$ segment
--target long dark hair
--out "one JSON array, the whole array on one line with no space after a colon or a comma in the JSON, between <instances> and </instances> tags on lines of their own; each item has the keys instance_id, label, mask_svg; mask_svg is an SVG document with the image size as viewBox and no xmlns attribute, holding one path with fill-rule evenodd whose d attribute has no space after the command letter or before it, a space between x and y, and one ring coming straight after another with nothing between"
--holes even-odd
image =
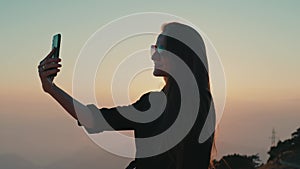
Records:
<instances>
[{"instance_id":1,"label":"long dark hair","mask_svg":"<svg viewBox=\"0 0 300 169\"><path fill-rule=\"evenodd\" d=\"M172 53L179 58L188 66L196 80L198 87L200 97L208 97L208 104L201 104L197 118L194 126L191 130L187 137L194 138L198 138L208 115L208 111L211 105L213 106L213 100L211 95L209 79L209 73L208 64L205 45L203 40L199 33L194 29L190 26L175 22L171 22L173 23L168 23L162 26L162 32L159 36L164 38L166 43L164 47L168 51ZM171 106L168 109L171 111L176 111L180 105L180 93L178 85L173 77L170 74L163 90L164 91ZM171 157L175 160L178 166L183 165L180 164L183 160L181 155L184 148L184 144L175 146L174 150L168 152ZM208 166L211 161L212 147L214 147L213 149L215 152L214 139L214 131L209 139L205 143L207 148L209 152L205 152L200 158L204 157L208 159L206 165L204 166ZM215 121L213 119L212 123L213 127L215 125ZM199 159L200 162L203 159Z\"/></svg>"}]
</instances>

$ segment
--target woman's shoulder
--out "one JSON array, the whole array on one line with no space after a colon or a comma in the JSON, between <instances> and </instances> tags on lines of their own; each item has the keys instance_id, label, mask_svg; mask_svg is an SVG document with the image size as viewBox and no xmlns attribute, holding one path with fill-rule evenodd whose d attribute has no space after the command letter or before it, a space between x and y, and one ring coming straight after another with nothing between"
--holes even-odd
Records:
<instances>
[{"instance_id":1,"label":"woman's shoulder","mask_svg":"<svg viewBox=\"0 0 300 169\"><path fill-rule=\"evenodd\" d=\"M158 97L164 97L165 95L163 91L150 91L148 92L143 94L140 98L140 100L143 99L158 99Z\"/></svg>"},{"instance_id":2,"label":"woman's shoulder","mask_svg":"<svg viewBox=\"0 0 300 169\"><path fill-rule=\"evenodd\" d=\"M134 107L138 109L144 109L146 110L150 108L152 102L153 103L160 102L160 103L164 102L165 99L166 101L166 97L164 93L165 92L159 91L150 91L146 93L145 93L140 97L138 101L133 104Z\"/></svg>"}]
</instances>

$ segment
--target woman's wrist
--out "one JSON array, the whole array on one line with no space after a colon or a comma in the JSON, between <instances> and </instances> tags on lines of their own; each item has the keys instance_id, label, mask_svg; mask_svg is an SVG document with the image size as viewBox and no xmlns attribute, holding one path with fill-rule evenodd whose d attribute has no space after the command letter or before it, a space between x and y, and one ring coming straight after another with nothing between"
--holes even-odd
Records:
<instances>
[{"instance_id":1,"label":"woman's wrist","mask_svg":"<svg viewBox=\"0 0 300 169\"><path fill-rule=\"evenodd\" d=\"M55 88L57 88L57 86L52 82L50 85L50 86L46 92L51 95L53 96L54 92L55 92Z\"/></svg>"}]
</instances>

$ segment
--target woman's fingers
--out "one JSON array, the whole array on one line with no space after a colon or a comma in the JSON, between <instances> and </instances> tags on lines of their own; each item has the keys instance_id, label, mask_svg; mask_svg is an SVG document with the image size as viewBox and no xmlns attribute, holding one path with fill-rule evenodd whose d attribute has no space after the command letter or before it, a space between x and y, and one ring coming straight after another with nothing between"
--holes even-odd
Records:
<instances>
[{"instance_id":1,"label":"woman's fingers","mask_svg":"<svg viewBox=\"0 0 300 169\"><path fill-rule=\"evenodd\" d=\"M42 64L41 62L38 67L39 68L45 65L55 63L61 62L61 59L59 58L49 58L51 59L44 60Z\"/></svg>"},{"instance_id":2,"label":"woman's fingers","mask_svg":"<svg viewBox=\"0 0 300 169\"><path fill-rule=\"evenodd\" d=\"M40 68L42 68L42 71L48 70L49 69L58 68L62 66L61 64L55 63L49 63L51 64L46 64Z\"/></svg>"},{"instance_id":3,"label":"woman's fingers","mask_svg":"<svg viewBox=\"0 0 300 169\"><path fill-rule=\"evenodd\" d=\"M61 60L60 58L50 58L45 60L39 64L38 69L40 71L44 71L50 68L54 68L61 67L62 65L58 63L62 61Z\"/></svg>"},{"instance_id":4,"label":"woman's fingers","mask_svg":"<svg viewBox=\"0 0 300 169\"><path fill-rule=\"evenodd\" d=\"M50 52L40 63L40 65L45 64L44 62L49 59L51 58L51 57L54 53L56 49L57 48L53 48Z\"/></svg>"},{"instance_id":5,"label":"woman's fingers","mask_svg":"<svg viewBox=\"0 0 300 169\"><path fill-rule=\"evenodd\" d=\"M45 59L45 64L53 63L57 63L61 61L61 59L59 58L50 58L46 60Z\"/></svg>"},{"instance_id":6,"label":"woman's fingers","mask_svg":"<svg viewBox=\"0 0 300 169\"><path fill-rule=\"evenodd\" d=\"M61 70L57 69L49 69L51 70L47 70L40 73L40 75L42 78L46 78L51 75L54 75Z\"/></svg>"},{"instance_id":7,"label":"woman's fingers","mask_svg":"<svg viewBox=\"0 0 300 169\"><path fill-rule=\"evenodd\" d=\"M46 58L50 58L54 53L56 50L56 48L53 48L50 52L46 57Z\"/></svg>"}]
</instances>

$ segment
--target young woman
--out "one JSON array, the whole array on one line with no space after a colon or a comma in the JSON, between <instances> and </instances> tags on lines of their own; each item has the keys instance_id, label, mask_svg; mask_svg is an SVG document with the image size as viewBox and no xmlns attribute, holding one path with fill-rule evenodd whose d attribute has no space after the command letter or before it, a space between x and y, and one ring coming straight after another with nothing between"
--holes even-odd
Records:
<instances>
[{"instance_id":1,"label":"young woman","mask_svg":"<svg viewBox=\"0 0 300 169\"><path fill-rule=\"evenodd\" d=\"M179 117L180 113L184 109L183 115L188 116L189 113L195 110L197 115L187 121L181 121L182 131L186 126L190 126L184 137L174 145L158 154L147 157L143 156L147 148L137 140L136 143L136 159L126 168L147 169L206 169L209 167L212 147L214 142L214 131L202 131L205 122L208 116L209 112L214 114L213 101L210 90L207 59L204 42L198 32L191 27L183 24L173 22L163 25L162 29L162 33L158 36L156 44L151 46L151 58L154 63L153 76L163 76L166 83L162 90L158 92L150 92L145 94L136 102L129 106L117 107L108 109L104 108L99 109L92 105L85 106L78 101L74 99L57 86L47 77L59 72L60 64L61 59L54 59L50 58L55 49L48 54L40 63L38 67L43 90L50 95L61 104L68 113L78 121L79 125L84 126L89 133L97 133L106 130L134 130L136 139L146 138L161 134L169 129ZM132 121L124 117L120 112L134 110L150 113L149 109L159 111L162 106L164 109L159 116L155 119L149 122L143 123ZM183 134L179 127L171 136L163 137L155 147L163 149L176 134L176 132ZM199 137L202 132L209 132L209 137L203 142L199 143ZM111 127L110 129L102 125L99 116L100 113ZM182 64L186 66L193 76L190 80ZM182 89L189 88L191 97L187 97ZM209 122L211 126L215 127L215 120L213 117ZM155 100L155 104L150 101L151 97ZM161 93L166 97L159 97ZM181 86L185 81L185 87ZM185 109L182 107L189 107Z\"/></svg>"}]
</instances>

